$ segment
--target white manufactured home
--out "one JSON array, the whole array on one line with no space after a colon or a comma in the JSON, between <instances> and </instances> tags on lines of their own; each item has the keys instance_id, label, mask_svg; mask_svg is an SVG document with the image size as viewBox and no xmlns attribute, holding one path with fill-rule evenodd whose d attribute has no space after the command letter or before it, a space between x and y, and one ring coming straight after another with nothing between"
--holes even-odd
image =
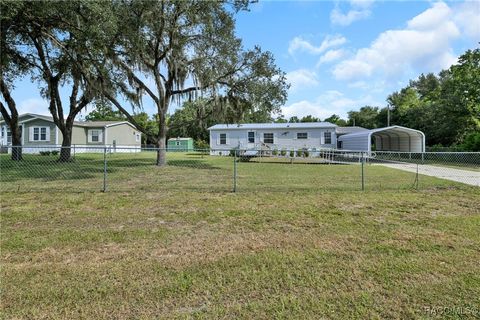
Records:
<instances>
[{"instance_id":1,"label":"white manufactured home","mask_svg":"<svg viewBox=\"0 0 480 320\"><path fill-rule=\"evenodd\" d=\"M336 141L336 125L326 122L316 122L314 123L263 123L241 124L218 124L209 128L210 136L210 145L211 153L217 155L226 155L224 151L228 151L235 148L243 150L275 149L279 150L283 149L287 150L308 149L334 148Z\"/></svg>"},{"instance_id":2,"label":"white manufactured home","mask_svg":"<svg viewBox=\"0 0 480 320\"><path fill-rule=\"evenodd\" d=\"M399 126L394 126L370 130L359 127L340 127L328 122L313 122L311 123L261 123L239 124L218 124L208 128L210 135L210 147L212 155L228 155L230 150L234 149L247 150L298 150L302 149L312 151L327 149L338 149L370 152L375 150L380 151L425 152L425 135L420 131Z\"/></svg>"}]
</instances>

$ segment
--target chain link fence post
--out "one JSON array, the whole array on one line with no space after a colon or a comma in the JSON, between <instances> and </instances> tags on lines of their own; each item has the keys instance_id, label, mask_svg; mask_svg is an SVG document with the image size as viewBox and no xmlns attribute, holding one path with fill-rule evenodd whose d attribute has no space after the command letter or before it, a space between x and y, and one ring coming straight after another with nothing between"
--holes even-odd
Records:
<instances>
[{"instance_id":1,"label":"chain link fence post","mask_svg":"<svg viewBox=\"0 0 480 320\"><path fill-rule=\"evenodd\" d=\"M234 156L233 171L233 192L235 193L237 189L237 151L239 150L235 149L234 152Z\"/></svg>"},{"instance_id":2,"label":"chain link fence post","mask_svg":"<svg viewBox=\"0 0 480 320\"><path fill-rule=\"evenodd\" d=\"M417 159L416 163L417 161L416 166L416 170L415 185L415 189L418 190L419 180L419 163Z\"/></svg>"},{"instance_id":3,"label":"chain link fence post","mask_svg":"<svg viewBox=\"0 0 480 320\"><path fill-rule=\"evenodd\" d=\"M365 189L365 184L364 169L364 165L365 161L364 152L361 152L361 179L362 191L366 190Z\"/></svg>"},{"instance_id":4,"label":"chain link fence post","mask_svg":"<svg viewBox=\"0 0 480 320\"><path fill-rule=\"evenodd\" d=\"M101 191L106 192L107 190L107 156L106 158L107 152L107 147L104 147L103 160L103 166L104 164L103 172L103 190Z\"/></svg>"}]
</instances>

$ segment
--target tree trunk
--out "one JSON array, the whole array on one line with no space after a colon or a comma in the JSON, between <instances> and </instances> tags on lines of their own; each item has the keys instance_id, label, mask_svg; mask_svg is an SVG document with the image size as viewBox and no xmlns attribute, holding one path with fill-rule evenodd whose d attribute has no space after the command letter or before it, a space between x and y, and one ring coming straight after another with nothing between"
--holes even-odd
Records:
<instances>
[{"instance_id":1,"label":"tree trunk","mask_svg":"<svg viewBox=\"0 0 480 320\"><path fill-rule=\"evenodd\" d=\"M62 145L62 147L60 151L60 156L58 160L60 162L68 162L72 160L71 157L71 146L72 130L71 126L69 129L68 127L61 131L63 136Z\"/></svg>"},{"instance_id":2,"label":"tree trunk","mask_svg":"<svg viewBox=\"0 0 480 320\"><path fill-rule=\"evenodd\" d=\"M157 148L158 146L157 155L157 160L156 165L161 167L166 166L167 162L166 159L166 137L167 133L166 122L166 115L162 113L158 115L159 117L159 130L157 142Z\"/></svg>"},{"instance_id":3,"label":"tree trunk","mask_svg":"<svg viewBox=\"0 0 480 320\"><path fill-rule=\"evenodd\" d=\"M11 159L14 161L18 161L22 160L22 152L21 135L21 131L17 124L16 126L11 126L12 148Z\"/></svg>"}]
</instances>

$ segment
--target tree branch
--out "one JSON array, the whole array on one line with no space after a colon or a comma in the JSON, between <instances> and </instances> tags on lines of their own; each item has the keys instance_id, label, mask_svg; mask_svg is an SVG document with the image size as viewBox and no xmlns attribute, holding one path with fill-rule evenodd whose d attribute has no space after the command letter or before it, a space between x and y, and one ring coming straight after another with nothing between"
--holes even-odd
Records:
<instances>
[{"instance_id":1,"label":"tree branch","mask_svg":"<svg viewBox=\"0 0 480 320\"><path fill-rule=\"evenodd\" d=\"M129 122L133 124L136 128L151 139L155 141L156 143L157 139L155 136L150 135L146 129L142 127L128 111L124 109L115 97L114 97L109 93L105 91L104 90L103 94L111 103L115 105L116 108L126 116Z\"/></svg>"},{"instance_id":2,"label":"tree branch","mask_svg":"<svg viewBox=\"0 0 480 320\"><path fill-rule=\"evenodd\" d=\"M119 65L128 75L128 77L135 81L142 89L146 91L149 96L153 99L157 105L159 101L159 99L142 80L140 80L130 68L128 65L127 65L122 61L117 58L113 58L117 65Z\"/></svg>"},{"instance_id":3,"label":"tree branch","mask_svg":"<svg viewBox=\"0 0 480 320\"><path fill-rule=\"evenodd\" d=\"M4 119L10 124L17 121L18 119L18 112L16 108L16 104L10 93L10 91L7 86L3 78L3 73L0 79L0 90L4 99L7 104L9 111L10 109L10 115L7 111L3 104L3 102L1 106L1 113Z\"/></svg>"}]
</instances>

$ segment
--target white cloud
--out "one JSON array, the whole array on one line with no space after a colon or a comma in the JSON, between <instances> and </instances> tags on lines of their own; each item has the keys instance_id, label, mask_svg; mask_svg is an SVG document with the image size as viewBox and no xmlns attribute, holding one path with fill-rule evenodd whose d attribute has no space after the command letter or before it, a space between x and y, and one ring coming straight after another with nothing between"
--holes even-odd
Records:
<instances>
[{"instance_id":1,"label":"white cloud","mask_svg":"<svg viewBox=\"0 0 480 320\"><path fill-rule=\"evenodd\" d=\"M291 84L290 91L296 91L303 88L308 87L312 87L318 85L317 73L306 69L300 69L289 72L286 76L288 81Z\"/></svg>"},{"instance_id":2,"label":"white cloud","mask_svg":"<svg viewBox=\"0 0 480 320\"><path fill-rule=\"evenodd\" d=\"M480 1L467 1L454 8L454 15L453 19L465 34L469 37L473 39L475 43L480 42Z\"/></svg>"},{"instance_id":3,"label":"white cloud","mask_svg":"<svg viewBox=\"0 0 480 320\"><path fill-rule=\"evenodd\" d=\"M345 13L342 12L338 6L338 5L331 11L330 16L331 23L335 25L347 26L358 20L364 19L368 18L371 14L370 8L374 1L364 0L353 0L349 2L351 7L350 10Z\"/></svg>"},{"instance_id":4,"label":"white cloud","mask_svg":"<svg viewBox=\"0 0 480 320\"><path fill-rule=\"evenodd\" d=\"M349 25L355 21L369 17L371 13L370 10L351 10L344 14L337 8L335 8L331 13L330 18L332 23L338 25L344 26L348 26Z\"/></svg>"},{"instance_id":5,"label":"white cloud","mask_svg":"<svg viewBox=\"0 0 480 320\"><path fill-rule=\"evenodd\" d=\"M327 35L319 46L313 46L310 42L299 36L294 38L290 41L288 51L291 56L297 51L304 52L312 54L320 54L330 48L340 46L346 42L346 38L340 35Z\"/></svg>"},{"instance_id":6,"label":"white cloud","mask_svg":"<svg viewBox=\"0 0 480 320\"><path fill-rule=\"evenodd\" d=\"M367 105L379 105L370 95L363 96L357 99L348 98L342 93L336 90L332 90L326 92L315 99L314 101L304 100L296 102L282 108L282 111L286 118L294 116L302 117L308 115L312 115L324 119L334 114L340 115L341 117L346 118L347 116L347 112L353 109L357 109L362 106Z\"/></svg>"},{"instance_id":7,"label":"white cloud","mask_svg":"<svg viewBox=\"0 0 480 320\"><path fill-rule=\"evenodd\" d=\"M437 2L431 7L407 22L408 29L415 29L421 31L428 31L436 28L437 25L443 21L448 20L448 18L451 14L451 9L445 3L441 2Z\"/></svg>"},{"instance_id":8,"label":"white cloud","mask_svg":"<svg viewBox=\"0 0 480 320\"><path fill-rule=\"evenodd\" d=\"M17 107L19 114L28 113L34 113L44 115L50 115L48 108L48 104L47 101L39 98L31 98L24 100L20 101L17 105Z\"/></svg>"},{"instance_id":9,"label":"white cloud","mask_svg":"<svg viewBox=\"0 0 480 320\"><path fill-rule=\"evenodd\" d=\"M321 56L317 64L317 67L322 64L325 63L329 63L334 61L340 59L345 56L346 52L345 50L341 49L338 49L334 50L330 50Z\"/></svg>"},{"instance_id":10,"label":"white cloud","mask_svg":"<svg viewBox=\"0 0 480 320\"><path fill-rule=\"evenodd\" d=\"M403 74L409 70L418 68L424 71L437 71L443 68L447 68L457 60L451 48L451 42L460 36L460 31L452 19L451 9L443 1L435 4L430 8L407 22L406 29L388 30L380 34L369 47L359 49L352 58L342 61L334 67L333 74L337 80L357 80L370 77L377 72L388 78L397 77Z\"/></svg>"}]
</instances>

